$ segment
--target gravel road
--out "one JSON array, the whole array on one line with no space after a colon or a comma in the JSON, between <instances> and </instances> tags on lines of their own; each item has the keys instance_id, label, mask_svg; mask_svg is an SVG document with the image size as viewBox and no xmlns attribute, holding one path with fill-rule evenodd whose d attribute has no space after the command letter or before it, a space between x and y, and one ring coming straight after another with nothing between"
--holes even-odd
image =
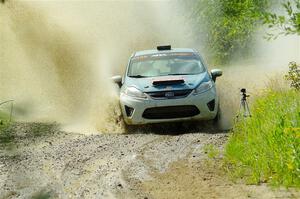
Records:
<instances>
[{"instance_id":1,"label":"gravel road","mask_svg":"<svg viewBox=\"0 0 300 199\"><path fill-rule=\"evenodd\" d=\"M207 131L182 134L164 133L104 134L88 135L60 132L55 124L48 125L42 124L16 124L11 128L12 140L11 144L1 145L0 156L0 198L139 198L147 199L154 198L295 198L300 197L299 193L282 189L274 191L264 185L257 186L234 183L224 177L217 163L220 155L209 159L207 148L213 146L221 150L228 137L228 133Z\"/></svg>"}]
</instances>

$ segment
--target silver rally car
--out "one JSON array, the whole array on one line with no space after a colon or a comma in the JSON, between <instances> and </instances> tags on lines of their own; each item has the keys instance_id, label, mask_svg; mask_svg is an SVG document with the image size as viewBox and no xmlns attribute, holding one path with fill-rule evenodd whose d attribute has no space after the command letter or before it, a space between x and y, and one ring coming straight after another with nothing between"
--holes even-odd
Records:
<instances>
[{"instance_id":1,"label":"silver rally car","mask_svg":"<svg viewBox=\"0 0 300 199\"><path fill-rule=\"evenodd\" d=\"M218 118L219 113L219 99L216 90L215 82L217 77L222 75L222 71L218 69L214 69L209 72L201 56L197 52L192 49L178 48L171 48L171 46L158 46L156 50L150 50L140 51L133 54L130 59L124 76L114 76L112 80L120 86L120 104L124 120L127 124L132 125L190 120L212 120Z\"/></svg>"}]
</instances>

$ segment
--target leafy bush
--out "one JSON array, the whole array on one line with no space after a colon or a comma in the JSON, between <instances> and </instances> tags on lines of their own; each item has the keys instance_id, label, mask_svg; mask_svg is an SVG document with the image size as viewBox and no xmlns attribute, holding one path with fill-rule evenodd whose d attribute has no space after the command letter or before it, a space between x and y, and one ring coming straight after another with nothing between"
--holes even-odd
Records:
<instances>
[{"instance_id":1,"label":"leafy bush","mask_svg":"<svg viewBox=\"0 0 300 199\"><path fill-rule=\"evenodd\" d=\"M251 43L253 35L261 21L261 17L268 6L269 0L249 0L245 1L235 0L200 0L196 1L193 0L189 1L184 1L188 11L193 14L190 17L195 26L197 37L199 41L204 44L204 48L211 57L216 63L224 62L228 62L234 54L238 53L242 56L251 49Z\"/></svg>"},{"instance_id":2,"label":"leafy bush","mask_svg":"<svg viewBox=\"0 0 300 199\"><path fill-rule=\"evenodd\" d=\"M287 75L285 75L285 79L291 81L290 87L291 85L291 87L297 89L295 90L300 90L300 65L297 65L296 62L290 62L289 65L289 71Z\"/></svg>"},{"instance_id":3,"label":"leafy bush","mask_svg":"<svg viewBox=\"0 0 300 199\"><path fill-rule=\"evenodd\" d=\"M290 1L286 1L281 5L284 7L286 14L284 15L278 15L274 13L267 12L262 16L265 16L263 20L264 24L268 24L268 27L271 28L271 32L267 34L267 38L270 39L275 39L280 35L285 35L296 34L300 35L300 0L294 0Z\"/></svg>"},{"instance_id":4,"label":"leafy bush","mask_svg":"<svg viewBox=\"0 0 300 199\"><path fill-rule=\"evenodd\" d=\"M236 124L232 132L225 150L225 167L232 176L237 177L244 177L250 183L254 183L269 182L278 185L293 186L300 187L300 93L294 90L284 91L273 91L269 90L264 96L257 100L252 110L252 117L241 121Z\"/></svg>"}]
</instances>

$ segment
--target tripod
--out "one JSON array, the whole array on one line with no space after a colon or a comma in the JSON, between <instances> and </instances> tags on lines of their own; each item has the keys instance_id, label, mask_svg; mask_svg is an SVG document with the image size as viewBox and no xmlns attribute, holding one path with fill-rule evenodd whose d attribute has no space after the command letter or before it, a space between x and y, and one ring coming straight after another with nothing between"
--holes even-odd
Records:
<instances>
[{"instance_id":1,"label":"tripod","mask_svg":"<svg viewBox=\"0 0 300 199\"><path fill-rule=\"evenodd\" d=\"M248 99L246 98L251 96L246 94L246 89L242 88L244 89L241 89L241 95L242 95L240 103L239 111L236 117L238 118L240 116L241 112L242 110L243 112L243 116L246 117L251 117L251 115L247 100Z\"/></svg>"}]
</instances>

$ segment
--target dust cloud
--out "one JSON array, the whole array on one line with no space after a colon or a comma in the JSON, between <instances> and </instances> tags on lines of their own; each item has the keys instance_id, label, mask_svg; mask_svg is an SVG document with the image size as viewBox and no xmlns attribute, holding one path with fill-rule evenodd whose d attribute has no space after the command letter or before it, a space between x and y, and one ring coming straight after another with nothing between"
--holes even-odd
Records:
<instances>
[{"instance_id":1,"label":"dust cloud","mask_svg":"<svg viewBox=\"0 0 300 199\"><path fill-rule=\"evenodd\" d=\"M65 129L73 131L104 132L117 132L122 131L122 126L115 87L110 80L111 75L123 73L129 57L134 51L145 49L154 48L156 45L170 43L176 46L188 46L188 39L185 33L186 26L182 21L181 17L174 15L176 4L169 1L153 2L129 1L24 1L8 1L0 7L0 25L1 61L0 96L1 100L11 99L15 100L15 115L17 120L30 121L51 122L56 121L64 125Z\"/></svg>"},{"instance_id":2,"label":"dust cloud","mask_svg":"<svg viewBox=\"0 0 300 199\"><path fill-rule=\"evenodd\" d=\"M0 101L11 99L15 100L14 116L20 121L57 122L63 125L64 130L83 132L124 132L118 105L116 86L111 83L110 76L124 73L128 59L132 53L138 50L151 49L160 44L171 44L175 47L187 47L201 49L201 45L195 42L197 38L191 38L192 25L188 23L177 1L8 1L4 4L0 4L0 41L1 45L0 54ZM221 106L223 110L223 128L229 128L239 105L239 88L246 87L251 94L264 87L268 77L287 69L288 61L300 61L299 37L290 37L268 42L262 39L264 33L258 33L256 41L253 45L256 50L252 59L244 60L238 57L229 66L223 67L223 76L217 80L221 97ZM219 67L210 65L210 69Z\"/></svg>"},{"instance_id":3,"label":"dust cloud","mask_svg":"<svg viewBox=\"0 0 300 199\"><path fill-rule=\"evenodd\" d=\"M265 88L270 87L276 89L287 88L288 84L284 81L283 76L288 70L288 64L292 61L300 62L300 38L296 36L292 36L280 37L276 40L268 41L264 39L265 34L263 30L259 30L256 35L256 38L253 44L254 51L251 58L245 59L237 57L227 66L223 66L223 77L217 80L219 84L219 92L221 99L222 118L221 123L223 129L227 129L231 128L239 109L240 101L240 88L246 88L249 95L248 101L251 112L252 102L261 95Z\"/></svg>"}]
</instances>

